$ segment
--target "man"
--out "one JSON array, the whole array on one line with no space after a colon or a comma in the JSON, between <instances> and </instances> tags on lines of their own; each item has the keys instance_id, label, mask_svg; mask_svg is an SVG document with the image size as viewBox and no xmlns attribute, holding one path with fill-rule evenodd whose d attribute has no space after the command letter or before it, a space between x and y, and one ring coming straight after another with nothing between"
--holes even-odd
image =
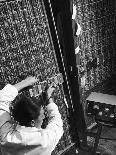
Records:
<instances>
[{"instance_id":1,"label":"man","mask_svg":"<svg viewBox=\"0 0 116 155\"><path fill-rule=\"evenodd\" d=\"M52 91L53 93L54 88L51 86L48 88L47 93L49 99L48 104L46 107L48 113L49 121L48 119L48 124L45 129L42 129L41 126L44 116L44 111L41 105L40 104L41 107L39 112L37 118L31 120L30 122L30 126L26 126L20 125L20 120L17 124L17 125L13 122L16 122L16 117L12 118L10 115L10 105L12 105L12 102L18 94L18 92L22 90L24 88L34 84L34 83L38 81L39 80L34 77L29 77L14 85L8 84L0 91L0 136L1 150L3 155L51 155L52 152L63 134L63 123L57 106L53 101L51 97ZM18 106L18 108L22 108L22 114L20 111L19 116L20 117L25 112L23 109L23 104L20 106L22 107ZM23 103L29 105L32 104L31 102L29 103ZM20 105L21 101L18 104ZM36 108L36 106L33 107Z\"/></svg>"}]
</instances>

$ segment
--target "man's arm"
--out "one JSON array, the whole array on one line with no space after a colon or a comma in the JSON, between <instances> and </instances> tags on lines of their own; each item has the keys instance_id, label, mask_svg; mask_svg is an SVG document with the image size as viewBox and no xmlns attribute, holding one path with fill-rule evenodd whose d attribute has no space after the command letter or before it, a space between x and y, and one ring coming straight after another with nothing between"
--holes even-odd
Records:
<instances>
[{"instance_id":1,"label":"man's arm","mask_svg":"<svg viewBox=\"0 0 116 155\"><path fill-rule=\"evenodd\" d=\"M16 83L18 84L13 85L18 91L18 92L22 90L24 88L32 85L38 81L38 79L34 77L30 76L31 77L27 77L25 80L21 80L23 81Z\"/></svg>"},{"instance_id":2,"label":"man's arm","mask_svg":"<svg viewBox=\"0 0 116 155\"><path fill-rule=\"evenodd\" d=\"M18 94L18 92L24 88L29 86L33 84L38 81L38 79L34 77L30 76L32 77L27 77L26 79L21 81L22 82L18 82L18 83L14 85L8 84L1 90L0 91L0 109L1 109L6 105L4 104L9 105L9 102L12 102ZM4 108L3 110L5 110Z\"/></svg>"},{"instance_id":3,"label":"man's arm","mask_svg":"<svg viewBox=\"0 0 116 155\"><path fill-rule=\"evenodd\" d=\"M33 84L39 80L34 77L27 77L26 79L21 81L14 85L8 84L1 90L0 91L0 125L1 125L6 121L9 119L10 119L10 117L8 113L10 112L9 109L10 104L15 98L18 94L19 91L24 88ZM5 117L2 117L3 116Z\"/></svg>"},{"instance_id":4,"label":"man's arm","mask_svg":"<svg viewBox=\"0 0 116 155\"><path fill-rule=\"evenodd\" d=\"M45 131L48 135L47 134L48 140L48 144L52 144L53 150L62 136L63 134L63 123L60 112L59 113L58 107L53 101L51 98L50 102L47 107L48 115L49 118L47 127L46 127Z\"/></svg>"},{"instance_id":5,"label":"man's arm","mask_svg":"<svg viewBox=\"0 0 116 155\"><path fill-rule=\"evenodd\" d=\"M45 129L43 129L42 133L43 137L42 140L43 138L42 143L43 147L51 147L51 150L53 150L62 136L63 134L63 123L60 112L59 111L58 107L54 102L51 96L54 90L55 89L53 85L51 83L51 86L49 87L47 91L47 95L49 99L49 103L50 104L46 105L46 107L48 114L48 124Z\"/></svg>"},{"instance_id":6,"label":"man's arm","mask_svg":"<svg viewBox=\"0 0 116 155\"><path fill-rule=\"evenodd\" d=\"M49 104L46 106L48 114L48 124L45 130L44 131L46 136L45 136L47 140L46 143L47 141L46 145L51 145L51 149L54 150L55 147L62 136L63 134L63 123L60 112L59 111L58 106L56 105L51 97L52 94L55 88L52 85L48 88L47 93L49 100Z\"/></svg>"}]
</instances>

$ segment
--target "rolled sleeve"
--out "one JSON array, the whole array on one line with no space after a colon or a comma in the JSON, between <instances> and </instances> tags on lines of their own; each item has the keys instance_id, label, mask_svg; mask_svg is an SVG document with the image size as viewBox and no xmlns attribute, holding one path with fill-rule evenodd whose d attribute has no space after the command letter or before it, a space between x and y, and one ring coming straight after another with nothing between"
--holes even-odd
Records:
<instances>
[{"instance_id":1,"label":"rolled sleeve","mask_svg":"<svg viewBox=\"0 0 116 155\"><path fill-rule=\"evenodd\" d=\"M11 84L7 84L0 92L0 109L2 109L8 112L9 112L9 106L10 102L12 102L18 94L18 90L12 85Z\"/></svg>"},{"instance_id":2,"label":"rolled sleeve","mask_svg":"<svg viewBox=\"0 0 116 155\"><path fill-rule=\"evenodd\" d=\"M61 118L61 115L56 104L52 102L53 103L50 103L47 107L49 117L49 121L47 126L45 130L44 128L44 132L45 132L47 137L45 138L48 139L49 144L51 143L53 147L53 150L62 136L63 134L63 122Z\"/></svg>"}]
</instances>

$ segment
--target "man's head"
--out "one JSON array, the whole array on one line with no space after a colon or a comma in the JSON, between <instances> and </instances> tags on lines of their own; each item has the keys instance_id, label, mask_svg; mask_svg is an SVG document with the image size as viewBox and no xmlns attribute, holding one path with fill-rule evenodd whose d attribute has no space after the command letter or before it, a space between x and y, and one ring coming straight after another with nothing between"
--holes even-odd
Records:
<instances>
[{"instance_id":1,"label":"man's head","mask_svg":"<svg viewBox=\"0 0 116 155\"><path fill-rule=\"evenodd\" d=\"M29 98L24 95L22 95L19 99L15 101L15 103L11 109L11 114L13 117L15 121L20 122L18 123L22 126L30 127L34 126L39 128L40 127L41 127L44 117L44 110L42 106L43 102L41 98L38 101L37 99L33 97L34 98Z\"/></svg>"}]
</instances>

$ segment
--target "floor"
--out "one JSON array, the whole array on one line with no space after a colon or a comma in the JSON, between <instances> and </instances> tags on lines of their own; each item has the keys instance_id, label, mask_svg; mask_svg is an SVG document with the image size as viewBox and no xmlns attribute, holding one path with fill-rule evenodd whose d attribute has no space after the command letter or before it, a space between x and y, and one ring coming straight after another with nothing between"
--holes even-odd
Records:
<instances>
[{"instance_id":1,"label":"floor","mask_svg":"<svg viewBox=\"0 0 116 155\"><path fill-rule=\"evenodd\" d=\"M116 140L110 140L100 139L98 148L97 152L100 152L101 154L102 155L116 155ZM90 152L84 151L80 149L80 151L78 148L78 153L76 153L76 148L74 147L72 147L69 151L62 155L92 155L91 150ZM103 131L101 136L107 138L105 137L112 139L116 139L116 127L115 129L111 128L113 129L108 129L108 130L106 129Z\"/></svg>"},{"instance_id":2,"label":"floor","mask_svg":"<svg viewBox=\"0 0 116 155\"><path fill-rule=\"evenodd\" d=\"M72 147L69 151L62 155L92 155L92 153L90 152L84 151L80 149L79 148L77 152L75 148L76 147Z\"/></svg>"},{"instance_id":3,"label":"floor","mask_svg":"<svg viewBox=\"0 0 116 155\"><path fill-rule=\"evenodd\" d=\"M105 132L101 134L103 135L101 136L109 138L110 140L101 139L99 143L99 149L102 153L103 155L107 154L108 155L116 155L116 128L111 128L113 129L109 129Z\"/></svg>"}]
</instances>

